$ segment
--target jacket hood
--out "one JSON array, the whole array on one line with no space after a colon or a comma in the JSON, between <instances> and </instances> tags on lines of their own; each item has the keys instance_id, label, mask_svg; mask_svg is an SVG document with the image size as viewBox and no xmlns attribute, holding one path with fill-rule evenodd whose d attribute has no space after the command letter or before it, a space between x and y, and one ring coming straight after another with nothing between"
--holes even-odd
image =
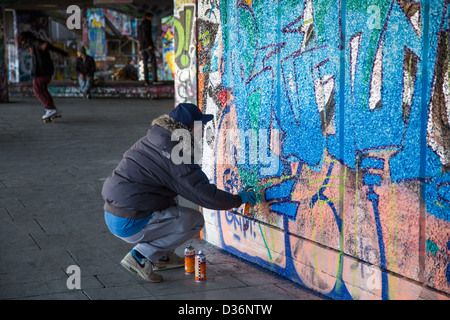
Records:
<instances>
[{"instance_id":1,"label":"jacket hood","mask_svg":"<svg viewBox=\"0 0 450 320\"><path fill-rule=\"evenodd\" d=\"M183 148L190 148L192 157L194 157L194 153L197 159L198 158L197 162L201 164L201 160L202 146L202 139L195 139L192 132L188 128L187 126L177 121L166 114L153 120L151 127L147 134L147 140L154 146L167 158L169 158L173 148L182 141L182 137L179 136L179 134L175 134L175 140L172 142L172 134L179 129L187 130L190 135L190 145ZM190 163L194 163L193 159Z\"/></svg>"},{"instance_id":2,"label":"jacket hood","mask_svg":"<svg viewBox=\"0 0 450 320\"><path fill-rule=\"evenodd\" d=\"M153 120L152 125L157 125L165 129L171 133L172 133L177 129L186 129L187 131L188 127L187 126L177 121L166 114L165 114Z\"/></svg>"},{"instance_id":3,"label":"jacket hood","mask_svg":"<svg viewBox=\"0 0 450 320\"><path fill-rule=\"evenodd\" d=\"M154 146L159 149L166 158L170 158L173 147L177 145L180 141L172 141L172 134L175 130L180 129L188 130L186 126L178 122L172 118L167 115L163 115L153 120L152 125L148 132L146 136L148 141Z\"/></svg>"}]
</instances>

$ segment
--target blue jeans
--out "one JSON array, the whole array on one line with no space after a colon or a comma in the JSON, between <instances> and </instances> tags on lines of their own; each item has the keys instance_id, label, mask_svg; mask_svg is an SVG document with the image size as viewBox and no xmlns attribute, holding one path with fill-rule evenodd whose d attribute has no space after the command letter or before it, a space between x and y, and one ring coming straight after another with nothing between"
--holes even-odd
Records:
<instances>
[{"instance_id":1,"label":"blue jeans","mask_svg":"<svg viewBox=\"0 0 450 320\"><path fill-rule=\"evenodd\" d=\"M85 93L89 93L92 87L93 79L93 77L92 76L88 78L81 78L79 75L78 77L78 81L80 88L81 92Z\"/></svg>"},{"instance_id":2,"label":"blue jeans","mask_svg":"<svg viewBox=\"0 0 450 320\"><path fill-rule=\"evenodd\" d=\"M142 51L141 49L142 58L144 66L144 78L145 82L149 82L148 75L148 60L150 59L152 71L152 78L155 83L157 80L157 63L155 55L154 50L143 49Z\"/></svg>"}]
</instances>

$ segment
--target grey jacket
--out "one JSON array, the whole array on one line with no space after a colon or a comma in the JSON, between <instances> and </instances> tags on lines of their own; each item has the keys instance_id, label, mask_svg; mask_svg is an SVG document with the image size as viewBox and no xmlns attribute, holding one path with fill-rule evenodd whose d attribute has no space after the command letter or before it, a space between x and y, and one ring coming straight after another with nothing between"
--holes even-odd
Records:
<instances>
[{"instance_id":1,"label":"grey jacket","mask_svg":"<svg viewBox=\"0 0 450 320\"><path fill-rule=\"evenodd\" d=\"M225 210L238 207L242 204L241 197L218 189L215 185L210 183L207 177L198 164L174 164L170 158L172 148L180 142L171 140L171 135L174 130L186 127L167 115L163 115L153 121L152 125L147 134L135 143L129 150L125 152L123 158L110 176L105 180L102 191L102 196L105 201L104 210L116 216L131 219L137 219L145 217L156 211L160 211L176 204L175 197L179 195L205 208L216 210Z\"/></svg>"}]
</instances>

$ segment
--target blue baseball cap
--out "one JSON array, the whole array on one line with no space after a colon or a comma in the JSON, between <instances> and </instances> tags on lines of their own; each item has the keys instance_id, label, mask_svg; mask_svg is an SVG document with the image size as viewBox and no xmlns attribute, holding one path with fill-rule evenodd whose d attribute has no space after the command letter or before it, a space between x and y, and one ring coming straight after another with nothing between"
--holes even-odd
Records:
<instances>
[{"instance_id":1,"label":"blue baseball cap","mask_svg":"<svg viewBox=\"0 0 450 320\"><path fill-rule=\"evenodd\" d=\"M181 103L169 113L169 116L179 122L189 126L193 125L195 121L202 121L202 123L206 123L213 119L213 114L203 114L200 110L195 104L189 103Z\"/></svg>"}]
</instances>

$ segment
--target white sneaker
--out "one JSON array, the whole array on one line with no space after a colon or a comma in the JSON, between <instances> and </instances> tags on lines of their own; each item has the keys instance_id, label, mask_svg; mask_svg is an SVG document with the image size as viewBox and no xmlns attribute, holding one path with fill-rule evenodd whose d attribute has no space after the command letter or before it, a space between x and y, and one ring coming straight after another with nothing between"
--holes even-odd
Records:
<instances>
[{"instance_id":1,"label":"white sneaker","mask_svg":"<svg viewBox=\"0 0 450 320\"><path fill-rule=\"evenodd\" d=\"M151 262L144 258L140 262L135 259L131 252L130 252L122 259L121 264L125 269L145 280L152 282L161 282L164 278L162 276L153 272L153 267Z\"/></svg>"},{"instance_id":2,"label":"white sneaker","mask_svg":"<svg viewBox=\"0 0 450 320\"><path fill-rule=\"evenodd\" d=\"M45 114L42 116L42 120L43 118L44 120L56 115L57 115L58 112L57 109L47 109Z\"/></svg>"}]
</instances>

